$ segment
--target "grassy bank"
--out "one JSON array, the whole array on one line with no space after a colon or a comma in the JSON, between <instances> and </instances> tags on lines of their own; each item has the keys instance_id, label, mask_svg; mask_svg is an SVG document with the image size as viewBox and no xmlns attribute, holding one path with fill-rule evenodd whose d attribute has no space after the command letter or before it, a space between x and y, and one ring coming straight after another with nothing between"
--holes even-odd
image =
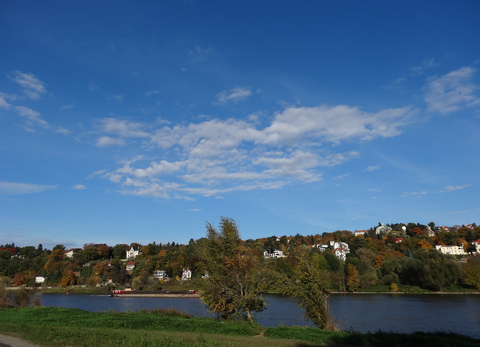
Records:
<instances>
[{"instance_id":1,"label":"grassy bank","mask_svg":"<svg viewBox=\"0 0 480 347\"><path fill-rule=\"evenodd\" d=\"M43 346L193 346L285 346L330 345L389 346L412 346L433 347L450 346L467 347L480 345L480 340L453 334L429 334L423 333L407 334L380 333L368 334L323 331L315 328L289 327L266 328L247 322L228 322L213 319L193 317L174 310L160 310L125 312L104 312L96 313L79 310L47 307L16 309L0 309L0 334L15 334Z\"/></svg>"}]
</instances>

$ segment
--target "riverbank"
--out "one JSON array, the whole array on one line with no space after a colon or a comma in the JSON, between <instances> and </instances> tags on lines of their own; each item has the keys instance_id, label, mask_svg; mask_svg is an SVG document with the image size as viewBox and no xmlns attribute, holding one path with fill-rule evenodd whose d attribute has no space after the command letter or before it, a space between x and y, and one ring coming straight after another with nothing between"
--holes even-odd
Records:
<instances>
[{"instance_id":1,"label":"riverbank","mask_svg":"<svg viewBox=\"0 0 480 347\"><path fill-rule=\"evenodd\" d=\"M338 345L377 346L410 346L433 347L444 346L471 347L480 345L480 339L475 339L455 334L438 333L434 334L425 333L403 334L377 332L364 334L356 332L333 332L307 327L282 327L266 328L250 322L230 322L209 318L193 317L175 310L147 310L131 312L89 312L77 309L67 309L51 307L29 308L17 309L0 309L0 334L12 334L43 346L108 346L130 345L151 347L160 345L165 346L258 346L264 347Z\"/></svg>"}]
</instances>

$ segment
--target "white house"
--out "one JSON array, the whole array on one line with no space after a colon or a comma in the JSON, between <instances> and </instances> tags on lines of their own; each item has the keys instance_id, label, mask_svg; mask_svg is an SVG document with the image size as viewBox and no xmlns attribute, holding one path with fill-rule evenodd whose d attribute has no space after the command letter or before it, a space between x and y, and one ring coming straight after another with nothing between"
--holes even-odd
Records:
<instances>
[{"instance_id":1,"label":"white house","mask_svg":"<svg viewBox=\"0 0 480 347\"><path fill-rule=\"evenodd\" d=\"M265 250L267 251L264 251L264 257L267 258L280 258L285 257L283 253L283 251L277 250L272 250L274 251L269 250Z\"/></svg>"},{"instance_id":2,"label":"white house","mask_svg":"<svg viewBox=\"0 0 480 347\"><path fill-rule=\"evenodd\" d=\"M69 258L72 258L74 254L74 249L68 249L70 250L65 251L65 256Z\"/></svg>"},{"instance_id":3,"label":"white house","mask_svg":"<svg viewBox=\"0 0 480 347\"><path fill-rule=\"evenodd\" d=\"M339 259L344 261L346 260L346 256L347 252L345 249L340 248L336 248L334 251L335 256Z\"/></svg>"},{"instance_id":4,"label":"white house","mask_svg":"<svg viewBox=\"0 0 480 347\"><path fill-rule=\"evenodd\" d=\"M154 277L160 280L165 280L168 276L166 271L164 270L155 270L153 273L153 277Z\"/></svg>"},{"instance_id":5,"label":"white house","mask_svg":"<svg viewBox=\"0 0 480 347\"><path fill-rule=\"evenodd\" d=\"M188 269L183 268L182 275L182 281L185 280L190 280L191 278L192 273L190 269L186 268Z\"/></svg>"},{"instance_id":6,"label":"white house","mask_svg":"<svg viewBox=\"0 0 480 347\"><path fill-rule=\"evenodd\" d=\"M126 253L126 259L133 259L137 257L135 256L141 255L139 254L143 254L142 253L139 247L131 247Z\"/></svg>"},{"instance_id":7,"label":"white house","mask_svg":"<svg viewBox=\"0 0 480 347\"><path fill-rule=\"evenodd\" d=\"M313 247L317 247L320 252L324 252L327 248L328 250L328 245L326 244L318 244L311 246Z\"/></svg>"},{"instance_id":8,"label":"white house","mask_svg":"<svg viewBox=\"0 0 480 347\"><path fill-rule=\"evenodd\" d=\"M455 246L451 245L447 246L438 245L437 244L436 249L444 254L457 255L465 255L468 253L465 253L463 246Z\"/></svg>"},{"instance_id":9,"label":"white house","mask_svg":"<svg viewBox=\"0 0 480 347\"><path fill-rule=\"evenodd\" d=\"M480 239L472 241L472 246L473 244L476 248L476 252L479 253L480 253Z\"/></svg>"},{"instance_id":10,"label":"white house","mask_svg":"<svg viewBox=\"0 0 480 347\"><path fill-rule=\"evenodd\" d=\"M35 279L35 283L39 284L44 283L45 283L46 279L46 277L42 276L36 276Z\"/></svg>"},{"instance_id":11,"label":"white house","mask_svg":"<svg viewBox=\"0 0 480 347\"><path fill-rule=\"evenodd\" d=\"M382 222L381 225L378 227L377 227L375 232L377 235L381 233L387 233L393 230L391 227L385 226Z\"/></svg>"},{"instance_id":12,"label":"white house","mask_svg":"<svg viewBox=\"0 0 480 347\"><path fill-rule=\"evenodd\" d=\"M360 236L360 235L364 236L364 234L368 231L366 230L355 230L354 233L355 236Z\"/></svg>"},{"instance_id":13,"label":"white house","mask_svg":"<svg viewBox=\"0 0 480 347\"><path fill-rule=\"evenodd\" d=\"M339 242L331 241L330 240L329 245L332 249L341 248L345 250L347 254L348 252L349 254L349 248L348 244L344 242Z\"/></svg>"},{"instance_id":14,"label":"white house","mask_svg":"<svg viewBox=\"0 0 480 347\"><path fill-rule=\"evenodd\" d=\"M127 262L126 266L126 270L129 272L132 272L134 270L135 266L135 262Z\"/></svg>"}]
</instances>

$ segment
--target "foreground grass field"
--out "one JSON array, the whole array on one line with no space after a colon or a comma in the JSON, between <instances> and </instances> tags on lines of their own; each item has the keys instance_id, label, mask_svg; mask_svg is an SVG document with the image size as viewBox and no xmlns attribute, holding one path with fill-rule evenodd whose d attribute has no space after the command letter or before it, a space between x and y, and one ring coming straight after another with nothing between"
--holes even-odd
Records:
<instances>
[{"instance_id":1,"label":"foreground grass field","mask_svg":"<svg viewBox=\"0 0 480 347\"><path fill-rule=\"evenodd\" d=\"M379 346L406 346L439 347L456 346L480 346L480 340L453 334L436 334L416 333L411 335L378 332L373 334L323 331L315 328L287 327L266 328L247 322L228 322L213 319L192 317L174 310L159 310L128 312L89 312L76 309L68 309L48 307L29 308L18 308L0 309L0 333L20 337L43 346L172 346L257 346L262 347L338 345Z\"/></svg>"}]
</instances>

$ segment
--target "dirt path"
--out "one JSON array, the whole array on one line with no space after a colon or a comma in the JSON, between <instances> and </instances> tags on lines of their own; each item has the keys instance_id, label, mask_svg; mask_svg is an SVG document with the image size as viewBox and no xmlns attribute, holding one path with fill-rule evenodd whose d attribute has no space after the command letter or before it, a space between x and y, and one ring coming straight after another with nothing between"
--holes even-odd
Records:
<instances>
[{"instance_id":1,"label":"dirt path","mask_svg":"<svg viewBox=\"0 0 480 347\"><path fill-rule=\"evenodd\" d=\"M40 347L42 346L32 344L30 343L15 337L0 334L0 347Z\"/></svg>"}]
</instances>

